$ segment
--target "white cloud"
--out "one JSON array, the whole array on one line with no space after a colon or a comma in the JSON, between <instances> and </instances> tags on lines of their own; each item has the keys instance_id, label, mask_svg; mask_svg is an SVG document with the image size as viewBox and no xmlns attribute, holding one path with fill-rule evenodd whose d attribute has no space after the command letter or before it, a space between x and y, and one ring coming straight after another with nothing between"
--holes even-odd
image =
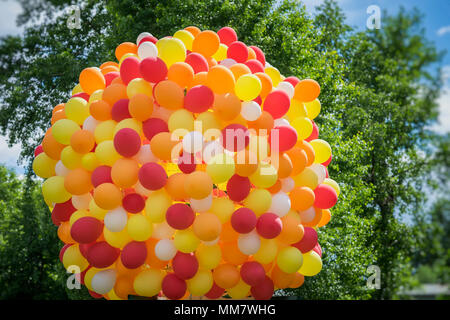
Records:
<instances>
[{"instance_id":1,"label":"white cloud","mask_svg":"<svg viewBox=\"0 0 450 320\"><path fill-rule=\"evenodd\" d=\"M438 124L435 125L431 128L436 132L442 134L444 134L450 132L450 86L446 86L442 92L442 93L437 102L438 102L439 106L439 111Z\"/></svg>"},{"instance_id":2,"label":"white cloud","mask_svg":"<svg viewBox=\"0 0 450 320\"><path fill-rule=\"evenodd\" d=\"M16 27L16 20L18 15L22 12L22 8L20 4L16 1L6 0L8 1L0 1L0 36L11 35L16 35L22 32L23 28Z\"/></svg>"},{"instance_id":3,"label":"white cloud","mask_svg":"<svg viewBox=\"0 0 450 320\"><path fill-rule=\"evenodd\" d=\"M450 33L450 25L448 26L444 26L440 28L437 32L438 35L441 36L446 35L444 34Z\"/></svg>"},{"instance_id":4,"label":"white cloud","mask_svg":"<svg viewBox=\"0 0 450 320\"><path fill-rule=\"evenodd\" d=\"M18 166L17 162L21 151L21 149L20 145L14 145L10 148L8 145L4 136L0 136L0 164L4 165L9 168L12 168L16 170L16 172L23 172L23 168L19 166Z\"/></svg>"}]
</instances>

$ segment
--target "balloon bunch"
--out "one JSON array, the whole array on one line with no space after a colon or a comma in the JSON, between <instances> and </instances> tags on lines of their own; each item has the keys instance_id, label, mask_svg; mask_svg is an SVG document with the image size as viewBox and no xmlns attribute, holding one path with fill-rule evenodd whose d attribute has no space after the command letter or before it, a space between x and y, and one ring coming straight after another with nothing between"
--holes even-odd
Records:
<instances>
[{"instance_id":1,"label":"balloon bunch","mask_svg":"<svg viewBox=\"0 0 450 320\"><path fill-rule=\"evenodd\" d=\"M160 40L149 33L140 33L136 43L124 42L114 50L118 63L110 61L83 70L69 100L53 109L50 127L35 152L33 171L45 180L42 186L43 195L52 212L52 220L58 227L58 237L65 243L59 255L65 267L78 276L94 298L127 299L129 295L152 297L159 295L171 299L182 299L192 295L215 299L225 295L238 299L251 295L256 299L270 299L276 289L297 288L303 284L305 276L315 276L322 269L321 252L316 229L330 222L330 209L337 203L339 185L328 177L327 167L332 158L330 144L318 138L319 130L313 120L320 113L319 84L313 80L282 76L278 70L267 62L262 49L242 43L232 28L225 27L216 32L188 27Z\"/></svg>"}]
</instances>

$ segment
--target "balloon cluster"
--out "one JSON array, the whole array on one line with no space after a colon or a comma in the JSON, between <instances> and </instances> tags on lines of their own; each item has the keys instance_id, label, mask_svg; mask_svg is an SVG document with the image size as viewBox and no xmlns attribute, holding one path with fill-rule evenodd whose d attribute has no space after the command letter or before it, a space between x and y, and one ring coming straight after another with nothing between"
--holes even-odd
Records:
<instances>
[{"instance_id":1,"label":"balloon cluster","mask_svg":"<svg viewBox=\"0 0 450 320\"><path fill-rule=\"evenodd\" d=\"M59 256L65 267L78 275L93 297L111 299L127 299L129 295L152 297L157 295L181 300L191 295L215 299L225 295L240 299L251 295L256 299L270 299L276 289L297 288L303 284L305 276L315 276L322 269L321 252L316 229L330 222L330 210L337 202L340 186L328 176L327 167L332 158L330 144L318 138L319 130L313 120L320 113L319 84L311 79L286 78L266 61L262 49L239 42L234 29L225 27L216 32L189 27L159 40L149 33L140 33L136 43L124 42L114 50L118 63L110 61L83 70L69 100L53 109L50 127L35 152L33 171L45 180L42 186L43 195L52 212L52 220L58 227L58 236L64 244Z\"/></svg>"}]
</instances>

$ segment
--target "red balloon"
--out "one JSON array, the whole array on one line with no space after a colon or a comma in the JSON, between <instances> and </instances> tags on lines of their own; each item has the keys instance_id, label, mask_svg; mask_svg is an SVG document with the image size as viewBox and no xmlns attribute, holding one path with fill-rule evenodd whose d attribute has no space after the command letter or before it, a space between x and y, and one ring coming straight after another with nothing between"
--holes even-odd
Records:
<instances>
[{"instance_id":1,"label":"red balloon","mask_svg":"<svg viewBox=\"0 0 450 320\"><path fill-rule=\"evenodd\" d=\"M34 151L34 153L35 157L41 153L43 152L43 148L42 145L40 145L36 147Z\"/></svg>"},{"instance_id":2,"label":"red balloon","mask_svg":"<svg viewBox=\"0 0 450 320\"><path fill-rule=\"evenodd\" d=\"M326 174L326 178L329 178L329 175L327 167L324 168Z\"/></svg>"},{"instance_id":3,"label":"red balloon","mask_svg":"<svg viewBox=\"0 0 450 320\"><path fill-rule=\"evenodd\" d=\"M214 281L212 288L204 295L209 299L217 299L223 296L225 289L222 288L216 285L216 284Z\"/></svg>"},{"instance_id":4,"label":"red balloon","mask_svg":"<svg viewBox=\"0 0 450 320\"><path fill-rule=\"evenodd\" d=\"M155 44L159 40L156 37L152 36L146 36L144 37L143 37L140 41L138 45L139 46L144 42L151 42Z\"/></svg>"},{"instance_id":5,"label":"red balloon","mask_svg":"<svg viewBox=\"0 0 450 320\"><path fill-rule=\"evenodd\" d=\"M163 167L158 164L153 162L149 162L144 164L139 170L138 176L140 182L143 187L149 190L156 190L160 189L166 185L167 179L167 175Z\"/></svg>"},{"instance_id":6,"label":"red balloon","mask_svg":"<svg viewBox=\"0 0 450 320\"><path fill-rule=\"evenodd\" d=\"M98 299L103 298L103 295L102 295L90 290L88 290L89 293L91 297L95 298L93 299Z\"/></svg>"},{"instance_id":7,"label":"red balloon","mask_svg":"<svg viewBox=\"0 0 450 320\"><path fill-rule=\"evenodd\" d=\"M131 157L135 155L140 151L141 145L141 139L138 133L134 130L130 128L123 128L116 133L114 137L114 146L117 152L124 157Z\"/></svg>"},{"instance_id":8,"label":"red balloon","mask_svg":"<svg viewBox=\"0 0 450 320\"><path fill-rule=\"evenodd\" d=\"M289 150L295 146L298 138L297 133L295 129L289 126L280 126L274 128L270 130L269 138L269 142L271 145L272 150L274 143L278 144L278 152L284 152Z\"/></svg>"},{"instance_id":9,"label":"red balloon","mask_svg":"<svg viewBox=\"0 0 450 320\"><path fill-rule=\"evenodd\" d=\"M246 45L242 42L238 41L235 41L229 45L227 52L227 58L229 58L233 59L237 62L240 63L244 63L248 58L248 49Z\"/></svg>"},{"instance_id":10,"label":"red balloon","mask_svg":"<svg viewBox=\"0 0 450 320\"><path fill-rule=\"evenodd\" d=\"M94 187L96 187L101 184L106 183L113 183L111 176L111 166L102 165L94 169L91 176L91 181Z\"/></svg>"},{"instance_id":11,"label":"red balloon","mask_svg":"<svg viewBox=\"0 0 450 320\"><path fill-rule=\"evenodd\" d=\"M185 97L184 102L184 108L194 113L201 113L208 110L213 105L214 99L214 94L210 88L206 86L202 85L197 85L188 90Z\"/></svg>"},{"instance_id":12,"label":"red balloon","mask_svg":"<svg viewBox=\"0 0 450 320\"><path fill-rule=\"evenodd\" d=\"M300 78L299 80L298 78L294 76L292 76L285 78L284 81L291 83L294 87L300 82Z\"/></svg>"},{"instance_id":13,"label":"red balloon","mask_svg":"<svg viewBox=\"0 0 450 320\"><path fill-rule=\"evenodd\" d=\"M120 99L115 103L111 109L111 116L114 121L119 122L125 119L130 118L131 118L131 116L129 112L129 99Z\"/></svg>"},{"instance_id":14,"label":"red balloon","mask_svg":"<svg viewBox=\"0 0 450 320\"><path fill-rule=\"evenodd\" d=\"M290 99L287 93L281 90L274 90L268 94L264 102L263 106L263 110L268 112L272 115L274 119L280 118L286 114L289 109L290 105Z\"/></svg>"},{"instance_id":15,"label":"red balloon","mask_svg":"<svg viewBox=\"0 0 450 320\"><path fill-rule=\"evenodd\" d=\"M242 280L246 283L251 286L255 286L264 281L265 279L265 271L263 266L259 263L255 261L247 261L241 266L240 273Z\"/></svg>"},{"instance_id":16,"label":"red balloon","mask_svg":"<svg viewBox=\"0 0 450 320\"><path fill-rule=\"evenodd\" d=\"M140 62L138 58L134 57L129 57L125 59L124 59L120 67L120 76L124 84L128 85L128 83L132 80L136 78L140 78L142 77L140 71Z\"/></svg>"},{"instance_id":17,"label":"red balloon","mask_svg":"<svg viewBox=\"0 0 450 320\"><path fill-rule=\"evenodd\" d=\"M248 146L250 139L250 135L248 129L244 126L240 124L231 124L227 126L222 130L222 139L223 147L228 150L235 152L240 151L244 149Z\"/></svg>"},{"instance_id":18,"label":"red balloon","mask_svg":"<svg viewBox=\"0 0 450 320\"><path fill-rule=\"evenodd\" d=\"M53 208L51 217L54 224L58 226L62 222L69 221L71 214L78 210L73 206L71 197L70 199L63 203L59 203L55 204L54 208Z\"/></svg>"},{"instance_id":19,"label":"red balloon","mask_svg":"<svg viewBox=\"0 0 450 320\"><path fill-rule=\"evenodd\" d=\"M303 253L309 252L310 251L315 247L318 242L318 235L315 229L310 227L304 227L304 235L302 239L298 242L291 245L298 249Z\"/></svg>"},{"instance_id":20,"label":"red balloon","mask_svg":"<svg viewBox=\"0 0 450 320\"><path fill-rule=\"evenodd\" d=\"M321 184L314 189L315 199L314 206L321 209L328 209L332 207L336 204L338 198L337 195L336 191L330 186L325 184Z\"/></svg>"},{"instance_id":21,"label":"red balloon","mask_svg":"<svg viewBox=\"0 0 450 320\"><path fill-rule=\"evenodd\" d=\"M265 55L262 50L258 47L254 46L250 46L251 50L252 48L255 53L257 59L264 67L266 63Z\"/></svg>"},{"instance_id":22,"label":"red balloon","mask_svg":"<svg viewBox=\"0 0 450 320\"><path fill-rule=\"evenodd\" d=\"M124 266L129 269L133 269L137 268L142 265L145 261L147 257L147 248L145 242L130 241L122 250L121 255L121 261Z\"/></svg>"},{"instance_id":23,"label":"red balloon","mask_svg":"<svg viewBox=\"0 0 450 320\"><path fill-rule=\"evenodd\" d=\"M118 72L110 72L104 75L104 76L106 84L106 88L107 87L111 84L114 79L120 76L120 73Z\"/></svg>"},{"instance_id":24,"label":"red balloon","mask_svg":"<svg viewBox=\"0 0 450 320\"><path fill-rule=\"evenodd\" d=\"M321 164L326 167L331 163L332 159L332 155L330 155L329 159L323 163Z\"/></svg>"},{"instance_id":25,"label":"red balloon","mask_svg":"<svg viewBox=\"0 0 450 320\"><path fill-rule=\"evenodd\" d=\"M255 213L251 210L247 208L243 207L238 209L232 214L231 219L231 224L234 230L238 232L239 233L245 234L250 232L255 228L257 220Z\"/></svg>"},{"instance_id":26,"label":"red balloon","mask_svg":"<svg viewBox=\"0 0 450 320\"><path fill-rule=\"evenodd\" d=\"M238 38L236 33L234 29L230 27L224 27L217 31L217 33L220 39L220 42L228 46L234 42L237 41Z\"/></svg>"},{"instance_id":27,"label":"red balloon","mask_svg":"<svg viewBox=\"0 0 450 320\"><path fill-rule=\"evenodd\" d=\"M264 67L259 60L253 59L246 61L245 64L246 65L248 66L252 73L263 72L264 72Z\"/></svg>"},{"instance_id":28,"label":"red balloon","mask_svg":"<svg viewBox=\"0 0 450 320\"><path fill-rule=\"evenodd\" d=\"M60 249L59 258L62 264L63 260L63 258L64 254L67 249L68 248L72 245L74 244L66 244Z\"/></svg>"},{"instance_id":29,"label":"red balloon","mask_svg":"<svg viewBox=\"0 0 450 320\"><path fill-rule=\"evenodd\" d=\"M195 214L191 207L183 203L175 203L168 208L166 212L166 219L168 224L173 228L179 230L187 229L189 227L193 224L195 218Z\"/></svg>"},{"instance_id":30,"label":"red balloon","mask_svg":"<svg viewBox=\"0 0 450 320\"><path fill-rule=\"evenodd\" d=\"M142 60L139 67L140 72L145 80L152 83L157 83L165 79L169 70L163 60L157 57L149 57Z\"/></svg>"},{"instance_id":31,"label":"red balloon","mask_svg":"<svg viewBox=\"0 0 450 320\"><path fill-rule=\"evenodd\" d=\"M313 247L313 251L315 251L321 258L322 256L322 249L319 243L318 242L314 248Z\"/></svg>"},{"instance_id":32,"label":"red balloon","mask_svg":"<svg viewBox=\"0 0 450 320\"><path fill-rule=\"evenodd\" d=\"M72 97L72 98L77 97L83 98L84 100L89 101L89 97L90 97L87 93L83 92L79 92L81 93L74 94Z\"/></svg>"},{"instance_id":33,"label":"red balloon","mask_svg":"<svg viewBox=\"0 0 450 320\"><path fill-rule=\"evenodd\" d=\"M194 73L205 72L209 71L209 66L207 60L201 54L197 53L193 52L195 53L189 53L186 58L185 61L187 63L193 68L194 72Z\"/></svg>"},{"instance_id":34,"label":"red balloon","mask_svg":"<svg viewBox=\"0 0 450 320\"><path fill-rule=\"evenodd\" d=\"M87 259L88 251L91 245L95 243L95 242L93 243L83 243L79 244L79 250L83 257Z\"/></svg>"},{"instance_id":35,"label":"red balloon","mask_svg":"<svg viewBox=\"0 0 450 320\"><path fill-rule=\"evenodd\" d=\"M177 277L174 273L170 273L165 276L162 282L162 290L165 296L170 299L173 300L177 300L183 297L186 291L187 287L186 282L183 280Z\"/></svg>"},{"instance_id":36,"label":"red balloon","mask_svg":"<svg viewBox=\"0 0 450 320\"><path fill-rule=\"evenodd\" d=\"M145 136L149 141L157 134L161 132L169 132L168 126L166 122L163 120L159 118L151 118L143 122L143 132Z\"/></svg>"},{"instance_id":37,"label":"red balloon","mask_svg":"<svg viewBox=\"0 0 450 320\"><path fill-rule=\"evenodd\" d=\"M90 265L96 268L105 268L112 265L116 261L120 254L120 250L111 246L106 241L103 241L92 244L88 250L87 259Z\"/></svg>"},{"instance_id":38,"label":"red balloon","mask_svg":"<svg viewBox=\"0 0 450 320\"><path fill-rule=\"evenodd\" d=\"M172 265L174 273L181 279L186 280L194 277L198 270L199 265L197 259L193 253L188 253L178 252L175 256L172 261Z\"/></svg>"},{"instance_id":39,"label":"red balloon","mask_svg":"<svg viewBox=\"0 0 450 320\"><path fill-rule=\"evenodd\" d=\"M178 167L183 173L188 174L194 172L196 168L195 158L194 154L189 153L187 152L183 152L181 156L178 159Z\"/></svg>"},{"instance_id":40,"label":"red balloon","mask_svg":"<svg viewBox=\"0 0 450 320\"><path fill-rule=\"evenodd\" d=\"M99 220L93 217L84 217L80 218L73 223L70 230L71 236L76 242L81 243L91 243L98 239L98 237L102 234L103 230L103 223Z\"/></svg>"},{"instance_id":41,"label":"red balloon","mask_svg":"<svg viewBox=\"0 0 450 320\"><path fill-rule=\"evenodd\" d=\"M257 222L256 227L258 234L264 238L268 239L272 239L276 237L281 233L282 229L282 222L279 216L275 214L271 213L264 213L259 217Z\"/></svg>"},{"instance_id":42,"label":"red balloon","mask_svg":"<svg viewBox=\"0 0 450 320\"><path fill-rule=\"evenodd\" d=\"M130 193L125 196L122 201L122 205L125 210L130 213L138 213L145 209L145 201L143 197L139 194L135 193Z\"/></svg>"},{"instance_id":43,"label":"red balloon","mask_svg":"<svg viewBox=\"0 0 450 320\"><path fill-rule=\"evenodd\" d=\"M265 276L265 279L257 285L251 287L251 293L255 300L269 300L272 296L274 292L274 285L272 280L267 276Z\"/></svg>"},{"instance_id":44,"label":"red balloon","mask_svg":"<svg viewBox=\"0 0 450 320\"><path fill-rule=\"evenodd\" d=\"M252 100L256 102L261 106L262 102L262 100L261 96L259 96L254 99Z\"/></svg>"},{"instance_id":45,"label":"red balloon","mask_svg":"<svg viewBox=\"0 0 450 320\"><path fill-rule=\"evenodd\" d=\"M313 126L313 130L311 134L308 138L304 139L308 142L309 142L313 140L318 139L319 135L319 129L315 122L313 121L311 121Z\"/></svg>"},{"instance_id":46,"label":"red balloon","mask_svg":"<svg viewBox=\"0 0 450 320\"><path fill-rule=\"evenodd\" d=\"M250 193L251 185L250 181L248 177L243 177L236 174L234 174L229 180L227 183L227 187L226 188L228 197L232 200L236 202L240 202L244 200L248 195Z\"/></svg>"}]
</instances>

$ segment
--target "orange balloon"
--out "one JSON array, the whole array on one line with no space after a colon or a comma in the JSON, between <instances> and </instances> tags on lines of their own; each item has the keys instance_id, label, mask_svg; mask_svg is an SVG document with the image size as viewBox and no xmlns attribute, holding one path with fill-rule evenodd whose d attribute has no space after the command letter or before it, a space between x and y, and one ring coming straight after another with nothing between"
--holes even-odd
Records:
<instances>
[{"instance_id":1,"label":"orange balloon","mask_svg":"<svg viewBox=\"0 0 450 320\"><path fill-rule=\"evenodd\" d=\"M235 154L235 173L243 177L248 177L254 173L257 170L258 166L258 160L256 155L250 151L246 149L245 149L241 151L240 151Z\"/></svg>"},{"instance_id":2,"label":"orange balloon","mask_svg":"<svg viewBox=\"0 0 450 320\"><path fill-rule=\"evenodd\" d=\"M97 90L104 89L106 86L106 82L104 77L100 70L97 68L86 68L80 73L79 80L81 86L84 92L90 95Z\"/></svg>"},{"instance_id":3,"label":"orange balloon","mask_svg":"<svg viewBox=\"0 0 450 320\"><path fill-rule=\"evenodd\" d=\"M129 269L124 266L120 258L118 259L117 259L115 264L115 268L118 274L122 276L127 276L133 278L138 274L141 272L141 268ZM101 240L97 240L97 242L99 241Z\"/></svg>"},{"instance_id":4,"label":"orange balloon","mask_svg":"<svg viewBox=\"0 0 450 320\"><path fill-rule=\"evenodd\" d=\"M155 253L155 247L156 245L159 241L159 239L151 238L146 241L145 241L147 249L147 257L145 263L149 265L152 268L159 269L163 269L168 263L168 261L163 261L158 258Z\"/></svg>"},{"instance_id":5,"label":"orange balloon","mask_svg":"<svg viewBox=\"0 0 450 320\"><path fill-rule=\"evenodd\" d=\"M62 109L57 111L52 115L51 122L52 125L57 121L61 119L65 119L67 118L65 113L64 109Z\"/></svg>"},{"instance_id":6,"label":"orange balloon","mask_svg":"<svg viewBox=\"0 0 450 320\"><path fill-rule=\"evenodd\" d=\"M120 71L118 67L112 66L107 66L102 69L101 70L102 74L105 75L111 72L118 72Z\"/></svg>"},{"instance_id":7,"label":"orange balloon","mask_svg":"<svg viewBox=\"0 0 450 320\"><path fill-rule=\"evenodd\" d=\"M112 66L113 67L119 68L119 64L115 62L110 61L106 61L108 62L104 62L99 68L101 69L105 69L104 68Z\"/></svg>"},{"instance_id":8,"label":"orange balloon","mask_svg":"<svg viewBox=\"0 0 450 320\"><path fill-rule=\"evenodd\" d=\"M118 276L115 283L114 287L114 291L118 297L124 299L128 299L128 295L131 295L135 293L134 290L133 285L134 279L130 277L126 276Z\"/></svg>"},{"instance_id":9,"label":"orange balloon","mask_svg":"<svg viewBox=\"0 0 450 320\"><path fill-rule=\"evenodd\" d=\"M323 209L322 212L322 216L318 224L317 223L317 227L321 227L326 225L331 219L331 213L329 209Z\"/></svg>"},{"instance_id":10,"label":"orange balloon","mask_svg":"<svg viewBox=\"0 0 450 320\"><path fill-rule=\"evenodd\" d=\"M313 148L310 144L310 143L304 140L299 140L297 144L297 145L305 151L307 155L307 162L306 166L309 166L313 164L315 159L315 152Z\"/></svg>"},{"instance_id":11,"label":"orange balloon","mask_svg":"<svg viewBox=\"0 0 450 320\"><path fill-rule=\"evenodd\" d=\"M93 187L91 181L91 174L86 170L81 168L77 168L70 171L66 176L64 182L64 186L66 190L70 193L74 195L80 195L88 193Z\"/></svg>"},{"instance_id":12,"label":"orange balloon","mask_svg":"<svg viewBox=\"0 0 450 320\"><path fill-rule=\"evenodd\" d=\"M241 63L236 63L229 68L233 73L234 77L236 80L241 76L245 74L251 74L251 72L250 68L246 65Z\"/></svg>"},{"instance_id":13,"label":"orange balloon","mask_svg":"<svg viewBox=\"0 0 450 320\"><path fill-rule=\"evenodd\" d=\"M64 110L65 104L63 103L61 103L57 105L53 108L52 113L53 116L57 111Z\"/></svg>"},{"instance_id":14,"label":"orange balloon","mask_svg":"<svg viewBox=\"0 0 450 320\"><path fill-rule=\"evenodd\" d=\"M118 100L123 99L128 99L127 91L126 86L122 83L112 83L107 87L105 88L102 95L102 99L105 101L112 107Z\"/></svg>"},{"instance_id":15,"label":"orange balloon","mask_svg":"<svg viewBox=\"0 0 450 320\"><path fill-rule=\"evenodd\" d=\"M115 185L122 188L131 188L137 183L138 179L139 166L137 161L133 159L125 158L121 158L116 161L112 167L111 172L111 178Z\"/></svg>"},{"instance_id":16,"label":"orange balloon","mask_svg":"<svg viewBox=\"0 0 450 320\"><path fill-rule=\"evenodd\" d=\"M194 78L194 71L192 67L188 64L184 62L176 62L169 67L168 72L168 76L167 74L168 79L176 83L181 87L184 88L188 87L193 80Z\"/></svg>"},{"instance_id":17,"label":"orange balloon","mask_svg":"<svg viewBox=\"0 0 450 320\"><path fill-rule=\"evenodd\" d=\"M230 93L234 92L235 80L233 73L226 67L221 65L216 65L209 70L207 77L207 85L214 93L219 94L223 94L228 92Z\"/></svg>"},{"instance_id":18,"label":"orange balloon","mask_svg":"<svg viewBox=\"0 0 450 320\"><path fill-rule=\"evenodd\" d=\"M121 76L114 78L111 82L111 84L118 84L125 85L120 77Z\"/></svg>"},{"instance_id":19,"label":"orange balloon","mask_svg":"<svg viewBox=\"0 0 450 320\"><path fill-rule=\"evenodd\" d=\"M240 265L244 263L244 262L248 260L248 255L243 254L239 249L237 241L233 241L229 242L226 242L222 243L221 247L223 260L234 265Z\"/></svg>"},{"instance_id":20,"label":"orange balloon","mask_svg":"<svg viewBox=\"0 0 450 320\"><path fill-rule=\"evenodd\" d=\"M190 32L195 38L201 31L198 27L194 26L190 26L183 29L186 30Z\"/></svg>"},{"instance_id":21,"label":"orange balloon","mask_svg":"<svg viewBox=\"0 0 450 320\"><path fill-rule=\"evenodd\" d=\"M66 244L75 243L75 242L71 236L70 231L70 225L69 221L65 221L60 224L57 231L58 238L64 243Z\"/></svg>"},{"instance_id":22,"label":"orange balloon","mask_svg":"<svg viewBox=\"0 0 450 320\"><path fill-rule=\"evenodd\" d=\"M150 142L151 152L157 157L162 160L168 161L172 159L172 149L178 145L181 142L172 140L172 134L169 132L160 132L154 136Z\"/></svg>"},{"instance_id":23,"label":"orange balloon","mask_svg":"<svg viewBox=\"0 0 450 320\"><path fill-rule=\"evenodd\" d=\"M263 267L267 275L268 274L269 274L273 266L273 262L270 262L266 264L262 264Z\"/></svg>"},{"instance_id":24,"label":"orange balloon","mask_svg":"<svg viewBox=\"0 0 450 320\"><path fill-rule=\"evenodd\" d=\"M221 230L222 226L220 221L218 217L214 214L210 213L202 213L197 215L194 221L193 225L193 229L194 233L200 240L205 241L212 241L219 237Z\"/></svg>"},{"instance_id":25,"label":"orange balloon","mask_svg":"<svg viewBox=\"0 0 450 320\"><path fill-rule=\"evenodd\" d=\"M159 105L168 109L179 109L183 107L184 95L184 90L178 84L173 81L169 80L163 80L157 84L154 88L154 92L155 98Z\"/></svg>"},{"instance_id":26,"label":"orange balloon","mask_svg":"<svg viewBox=\"0 0 450 320\"><path fill-rule=\"evenodd\" d=\"M276 183L270 187L266 189L272 194L275 194L279 192L281 189L282 185L280 180L278 178L276 182Z\"/></svg>"},{"instance_id":27,"label":"orange balloon","mask_svg":"<svg viewBox=\"0 0 450 320\"><path fill-rule=\"evenodd\" d=\"M222 231L220 235L220 241L226 242L235 241L236 241L239 235L233 228L230 221L228 221L222 225Z\"/></svg>"},{"instance_id":28,"label":"orange balloon","mask_svg":"<svg viewBox=\"0 0 450 320\"><path fill-rule=\"evenodd\" d=\"M218 35L213 31L209 30L205 30L196 35L193 41L192 46L192 51L197 52L201 54L206 57L212 56L219 49L220 43L220 39Z\"/></svg>"},{"instance_id":29,"label":"orange balloon","mask_svg":"<svg viewBox=\"0 0 450 320\"><path fill-rule=\"evenodd\" d=\"M254 74L260 79L262 86L262 88L260 94L261 98L264 99L272 90L273 85L272 80L270 77L270 76L263 72L258 72Z\"/></svg>"},{"instance_id":30,"label":"orange balloon","mask_svg":"<svg viewBox=\"0 0 450 320\"><path fill-rule=\"evenodd\" d=\"M189 84L188 89L198 85L206 85L207 79L207 72L199 72L195 74L193 79L191 83Z\"/></svg>"},{"instance_id":31,"label":"orange balloon","mask_svg":"<svg viewBox=\"0 0 450 320\"><path fill-rule=\"evenodd\" d=\"M145 94L139 93L130 98L129 105L128 107L130 115L139 121L144 121L150 118L152 114L153 110L153 99Z\"/></svg>"},{"instance_id":32,"label":"orange balloon","mask_svg":"<svg viewBox=\"0 0 450 320\"><path fill-rule=\"evenodd\" d=\"M122 193L119 188L115 185L111 183L104 183L97 186L94 190L94 195L93 193L95 203L101 208L107 210L111 210L121 205L122 201Z\"/></svg>"},{"instance_id":33,"label":"orange balloon","mask_svg":"<svg viewBox=\"0 0 450 320\"><path fill-rule=\"evenodd\" d=\"M268 135L273 127L274 125L274 120L271 114L266 111L262 111L261 115L260 116L257 120L253 121L248 121L248 127L255 130L258 135Z\"/></svg>"},{"instance_id":34,"label":"orange balloon","mask_svg":"<svg viewBox=\"0 0 450 320\"><path fill-rule=\"evenodd\" d=\"M212 67L217 65L218 64L216 60L212 57L205 57L206 61L207 59L208 67L211 68L212 68Z\"/></svg>"},{"instance_id":35,"label":"orange balloon","mask_svg":"<svg viewBox=\"0 0 450 320\"><path fill-rule=\"evenodd\" d=\"M310 79L304 79L299 82L295 87L294 96L293 98L302 102L310 102L314 100L319 96L320 92L320 86L317 81Z\"/></svg>"},{"instance_id":36,"label":"orange balloon","mask_svg":"<svg viewBox=\"0 0 450 320\"><path fill-rule=\"evenodd\" d=\"M76 152L83 154L90 152L93 148L95 144L95 138L93 133L87 130L82 129L75 132L72 136L70 141L72 149Z\"/></svg>"},{"instance_id":37,"label":"orange balloon","mask_svg":"<svg viewBox=\"0 0 450 320\"><path fill-rule=\"evenodd\" d=\"M315 216L314 217L311 221L307 222L302 220L302 224L303 226L312 227L316 227L320 221L322 217L322 209L316 208L314 207L315 212ZM300 216L301 218L301 215Z\"/></svg>"},{"instance_id":38,"label":"orange balloon","mask_svg":"<svg viewBox=\"0 0 450 320\"><path fill-rule=\"evenodd\" d=\"M222 264L215 268L213 272L213 278L215 283L220 287L224 289L232 288L233 287L238 284L238 283L240 279L240 275L239 271L237 267L231 264Z\"/></svg>"},{"instance_id":39,"label":"orange balloon","mask_svg":"<svg viewBox=\"0 0 450 320\"><path fill-rule=\"evenodd\" d=\"M285 152L289 157L291 161L293 166L291 174L293 176L295 176L301 173L305 168L307 164L308 158L306 153L302 148L298 147L294 147L289 150Z\"/></svg>"},{"instance_id":40,"label":"orange balloon","mask_svg":"<svg viewBox=\"0 0 450 320\"><path fill-rule=\"evenodd\" d=\"M220 119L224 121L230 121L236 118L240 114L241 108L241 101L237 96L232 93L227 93L223 94L215 95L213 106L213 110L216 116Z\"/></svg>"},{"instance_id":41,"label":"orange balloon","mask_svg":"<svg viewBox=\"0 0 450 320\"><path fill-rule=\"evenodd\" d=\"M203 199L209 196L213 189L213 182L210 176L206 172L198 171L194 171L186 176L184 187L185 191L191 198L198 199Z\"/></svg>"},{"instance_id":42,"label":"orange balloon","mask_svg":"<svg viewBox=\"0 0 450 320\"><path fill-rule=\"evenodd\" d=\"M183 173L179 172L174 174L169 177L165 186L165 188L168 193L172 198L173 200L178 201L182 201L187 199L188 195L185 190L184 186L185 186L186 175Z\"/></svg>"},{"instance_id":43,"label":"orange balloon","mask_svg":"<svg viewBox=\"0 0 450 320\"><path fill-rule=\"evenodd\" d=\"M281 218L282 222L282 230L277 239L282 242L287 244L291 244L295 243L299 241L303 238L304 232L304 228L299 219L291 216L287 215Z\"/></svg>"},{"instance_id":44,"label":"orange balloon","mask_svg":"<svg viewBox=\"0 0 450 320\"><path fill-rule=\"evenodd\" d=\"M97 100L90 103L89 108L90 114L97 120L101 121L105 121L111 119L111 107L106 101L102 100Z\"/></svg>"},{"instance_id":45,"label":"orange balloon","mask_svg":"<svg viewBox=\"0 0 450 320\"><path fill-rule=\"evenodd\" d=\"M291 200L291 206L294 210L303 211L311 207L314 203L315 199L315 195L313 191L313 190L308 187L302 186L297 186L290 192L289 196Z\"/></svg>"},{"instance_id":46,"label":"orange balloon","mask_svg":"<svg viewBox=\"0 0 450 320\"><path fill-rule=\"evenodd\" d=\"M294 279L289 286L289 288L298 288L302 286L304 282L304 275L301 274L297 272L293 274L295 275Z\"/></svg>"},{"instance_id":47,"label":"orange balloon","mask_svg":"<svg viewBox=\"0 0 450 320\"><path fill-rule=\"evenodd\" d=\"M123 56L128 53L130 53L137 54L137 50L138 48L136 44L131 42L124 42L117 46L115 51L115 55L118 61L120 61Z\"/></svg>"},{"instance_id":48,"label":"orange balloon","mask_svg":"<svg viewBox=\"0 0 450 320\"><path fill-rule=\"evenodd\" d=\"M285 153L279 155L278 172L278 178L281 179L289 177L291 174L293 169L293 165L291 160L287 154Z\"/></svg>"},{"instance_id":49,"label":"orange balloon","mask_svg":"<svg viewBox=\"0 0 450 320\"><path fill-rule=\"evenodd\" d=\"M272 271L271 274L274 284L277 288L282 289L288 288L295 278L295 274L293 273L289 274L284 272L280 270L278 266L275 266Z\"/></svg>"},{"instance_id":50,"label":"orange balloon","mask_svg":"<svg viewBox=\"0 0 450 320\"><path fill-rule=\"evenodd\" d=\"M42 142L43 151L44 151L46 155L55 160L59 160L60 158L61 151L65 148L65 145L61 144L55 140L55 139L52 134L46 134ZM51 131L52 130L48 131L50 133Z\"/></svg>"}]
</instances>

